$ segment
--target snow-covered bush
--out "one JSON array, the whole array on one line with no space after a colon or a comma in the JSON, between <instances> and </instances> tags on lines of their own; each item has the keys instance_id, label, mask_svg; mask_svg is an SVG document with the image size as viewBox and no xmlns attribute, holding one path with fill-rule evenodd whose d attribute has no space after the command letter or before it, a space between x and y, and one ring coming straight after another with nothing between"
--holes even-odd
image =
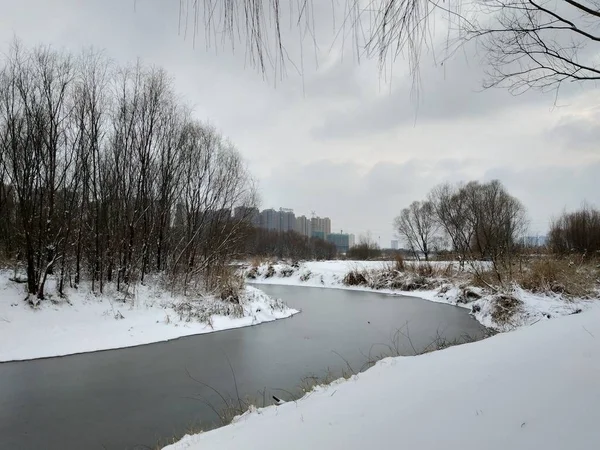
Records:
<instances>
[{"instance_id":1,"label":"snow-covered bush","mask_svg":"<svg viewBox=\"0 0 600 450\"><path fill-rule=\"evenodd\" d=\"M269 265L265 274L264 273L264 278L270 278L274 276L275 274L275 269L273 265L271 264L269 264Z\"/></svg>"},{"instance_id":2,"label":"snow-covered bush","mask_svg":"<svg viewBox=\"0 0 600 450\"><path fill-rule=\"evenodd\" d=\"M180 321L190 322L197 321L208 324L212 326L212 320L215 315L232 317L235 318L240 318L244 316L244 308L238 303L226 302L209 298L201 298L197 298L176 302L173 306L174 311L178 314Z\"/></svg>"},{"instance_id":3,"label":"snow-covered bush","mask_svg":"<svg viewBox=\"0 0 600 450\"><path fill-rule=\"evenodd\" d=\"M308 271L302 273L299 278L301 282L305 282L309 280L311 278L312 274L313 273L309 270L306 270Z\"/></svg>"},{"instance_id":4,"label":"snow-covered bush","mask_svg":"<svg viewBox=\"0 0 600 450\"><path fill-rule=\"evenodd\" d=\"M499 325L505 325L510 324L513 318L522 306L523 302L512 295L508 294L499 294L491 298L492 308L491 316L495 323Z\"/></svg>"},{"instance_id":5,"label":"snow-covered bush","mask_svg":"<svg viewBox=\"0 0 600 450\"><path fill-rule=\"evenodd\" d=\"M281 276L285 278L288 277L292 276L294 272L294 268L289 266L284 266L280 271Z\"/></svg>"}]
</instances>

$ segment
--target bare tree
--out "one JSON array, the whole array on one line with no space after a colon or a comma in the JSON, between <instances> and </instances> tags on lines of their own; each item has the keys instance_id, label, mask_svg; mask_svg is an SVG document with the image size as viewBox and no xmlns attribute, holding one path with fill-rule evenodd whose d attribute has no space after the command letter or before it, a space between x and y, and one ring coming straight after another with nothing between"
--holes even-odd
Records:
<instances>
[{"instance_id":1,"label":"bare tree","mask_svg":"<svg viewBox=\"0 0 600 450\"><path fill-rule=\"evenodd\" d=\"M464 42L475 40L482 44L490 71L485 86L505 86L518 93L531 88L549 89L557 88L565 81L587 81L600 79L600 67L595 57L600 36L597 32L600 10L595 0L478 0L471 2L457 0L442 2L435 0L376 0L365 2L347 0L338 5L331 3L331 15L335 38L344 41L349 40L355 45L357 54L377 58L382 66L400 56L407 58L416 83L422 53L435 45L434 29L439 27L445 31L449 58ZM270 68L281 69L288 58L283 28L298 28L302 41L305 37L316 47L315 8L316 2L309 0L288 3L277 0L245 0L238 2L215 0L181 0L179 5L180 17L180 31L187 36L189 27L195 40L196 35L202 28L207 45L220 45L224 36L228 39L233 49L241 42L252 61L263 72ZM435 23L442 21L442 28Z\"/></svg>"},{"instance_id":2,"label":"bare tree","mask_svg":"<svg viewBox=\"0 0 600 450\"><path fill-rule=\"evenodd\" d=\"M28 282L28 290L33 302L44 298L44 289L47 276L53 273L56 262L64 257L64 241L68 238L72 211L69 201L72 166L75 154L66 129L71 109L69 103L70 87L74 74L71 57L54 51L48 48L40 47L30 52L23 50L19 42L14 41L5 65L2 78L4 96L3 101L2 147L4 170L14 188L19 206L19 216L24 237L24 254L26 259Z\"/></svg>"},{"instance_id":3,"label":"bare tree","mask_svg":"<svg viewBox=\"0 0 600 450\"><path fill-rule=\"evenodd\" d=\"M178 206L180 210L177 227L181 236L174 248L174 259L172 265L173 280L178 280L183 276L183 283L186 287L193 277L201 274L206 288L213 290L218 272L224 268L223 262L235 252L235 246L241 247L241 234L246 228L243 222L233 220L232 212L235 207L243 206L248 207L252 206L255 199L253 182L236 149L226 141L213 129L192 121L186 126L184 144L181 150L183 159L182 177L185 181L182 187L181 201Z\"/></svg>"},{"instance_id":4,"label":"bare tree","mask_svg":"<svg viewBox=\"0 0 600 450\"><path fill-rule=\"evenodd\" d=\"M370 231L365 232L367 233L362 234L358 237L357 244L347 251L347 256L352 259L367 260L381 256L381 251L380 247L373 237Z\"/></svg>"},{"instance_id":5,"label":"bare tree","mask_svg":"<svg viewBox=\"0 0 600 450\"><path fill-rule=\"evenodd\" d=\"M569 213L565 212L551 222L549 236L549 247L556 253L561 254L576 253L590 257L596 257L600 256L600 211L588 205L584 205L579 210Z\"/></svg>"},{"instance_id":6,"label":"bare tree","mask_svg":"<svg viewBox=\"0 0 600 450\"><path fill-rule=\"evenodd\" d=\"M435 212L436 218L440 227L450 239L453 249L458 255L462 269L465 262L471 257L471 244L474 232L467 219L468 209L465 195L461 185L453 186L447 183L436 187L429 193L429 200Z\"/></svg>"},{"instance_id":7,"label":"bare tree","mask_svg":"<svg viewBox=\"0 0 600 450\"><path fill-rule=\"evenodd\" d=\"M431 192L430 197L438 222L450 238L455 252L460 256L461 262L469 262L474 270L480 270L475 261L486 259L492 262L494 271L499 281L503 281L503 273L512 271L512 263L518 247L518 240L526 230L528 224L525 209L519 200L509 194L497 179L488 183L471 182L465 185L452 186L447 184L439 186Z\"/></svg>"},{"instance_id":8,"label":"bare tree","mask_svg":"<svg viewBox=\"0 0 600 450\"><path fill-rule=\"evenodd\" d=\"M251 209L257 204L255 183L236 148L214 129L192 119L189 108L177 99L170 78L163 70L138 64L122 68L111 64L101 53L86 51L79 58L43 47L27 50L16 40L7 56L0 58L0 240L4 253L26 266L28 298L34 304L46 297L46 282L49 276L56 279L57 293L64 296L66 285L77 289L82 279L91 280L91 289L103 291L104 283L115 283L116 289L126 294L133 283L144 282L146 274L162 272L183 283L185 290L190 283L209 290L219 290L224 282L223 275L230 259L243 251L248 228L244 221L232 219L231 211L236 207Z\"/></svg>"},{"instance_id":9,"label":"bare tree","mask_svg":"<svg viewBox=\"0 0 600 450\"><path fill-rule=\"evenodd\" d=\"M404 208L399 216L395 218L394 223L395 228L398 235L404 238L416 259L419 260L422 253L426 261L429 261L429 257L432 250L432 246L438 226L435 215L433 204L428 201L422 202L414 201L408 208Z\"/></svg>"},{"instance_id":10,"label":"bare tree","mask_svg":"<svg viewBox=\"0 0 600 450\"><path fill-rule=\"evenodd\" d=\"M600 80L600 67L594 57L600 42L600 36L597 32L597 27L600 22L600 10L594 0L581 2L570 0L547 1L527 0L480 0L479 19L465 27L463 36L467 39L476 39L485 50L489 64L489 78L486 83L487 87L497 86L508 87L513 93L519 93L531 88L546 90L558 89L563 81L583 81Z\"/></svg>"}]
</instances>

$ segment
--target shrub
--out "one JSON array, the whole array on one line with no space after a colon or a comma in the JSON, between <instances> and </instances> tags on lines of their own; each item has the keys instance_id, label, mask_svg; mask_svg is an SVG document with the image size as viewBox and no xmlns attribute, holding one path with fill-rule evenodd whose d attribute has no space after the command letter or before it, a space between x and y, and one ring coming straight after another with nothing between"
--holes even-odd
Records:
<instances>
[{"instance_id":1,"label":"shrub","mask_svg":"<svg viewBox=\"0 0 600 450\"><path fill-rule=\"evenodd\" d=\"M556 291L561 270L559 262L555 260L547 258L543 259L534 261L527 267L525 269L519 281L523 288L535 292Z\"/></svg>"},{"instance_id":2,"label":"shrub","mask_svg":"<svg viewBox=\"0 0 600 450\"><path fill-rule=\"evenodd\" d=\"M381 250L376 244L368 243L363 243L355 246L349 249L347 253L347 258L355 260L366 260L379 258L381 255Z\"/></svg>"},{"instance_id":3,"label":"shrub","mask_svg":"<svg viewBox=\"0 0 600 450\"><path fill-rule=\"evenodd\" d=\"M596 257L600 256L600 210L595 209L586 205L579 210L571 213L564 213L557 219L552 222L549 234L549 245L553 252L560 254L565 254L573 252L585 255L588 257Z\"/></svg>"},{"instance_id":4,"label":"shrub","mask_svg":"<svg viewBox=\"0 0 600 450\"><path fill-rule=\"evenodd\" d=\"M275 269L273 265L271 264L269 264L269 265L266 272L264 276L264 278L270 278L274 276L275 274Z\"/></svg>"},{"instance_id":5,"label":"shrub","mask_svg":"<svg viewBox=\"0 0 600 450\"><path fill-rule=\"evenodd\" d=\"M265 258L261 258L261 257L256 256L252 258L251 265L253 268L257 268L262 265L263 261L264 263Z\"/></svg>"},{"instance_id":6,"label":"shrub","mask_svg":"<svg viewBox=\"0 0 600 450\"><path fill-rule=\"evenodd\" d=\"M593 295L598 286L598 269L592 264L575 264L567 259L558 259L546 257L537 259L527 263L519 275L517 281L523 288L534 292L559 293L571 296L584 297Z\"/></svg>"},{"instance_id":7,"label":"shrub","mask_svg":"<svg viewBox=\"0 0 600 450\"><path fill-rule=\"evenodd\" d=\"M404 258L399 252L395 257L394 262L394 269L399 272L402 272L406 270L406 266Z\"/></svg>"},{"instance_id":8,"label":"shrub","mask_svg":"<svg viewBox=\"0 0 600 450\"><path fill-rule=\"evenodd\" d=\"M285 267L281 269L280 273L282 277L289 277L294 273L294 269L291 267Z\"/></svg>"},{"instance_id":9,"label":"shrub","mask_svg":"<svg viewBox=\"0 0 600 450\"><path fill-rule=\"evenodd\" d=\"M300 281L305 282L309 280L312 275L311 271L307 271L307 272L302 273L300 277Z\"/></svg>"},{"instance_id":10,"label":"shrub","mask_svg":"<svg viewBox=\"0 0 600 450\"><path fill-rule=\"evenodd\" d=\"M368 284L366 276L357 269L354 269L347 273L343 280L343 284L350 286L355 286L366 285Z\"/></svg>"},{"instance_id":11,"label":"shrub","mask_svg":"<svg viewBox=\"0 0 600 450\"><path fill-rule=\"evenodd\" d=\"M421 277L432 277L435 275L435 271L433 266L431 263L427 262L428 263L418 263L415 267L415 272Z\"/></svg>"},{"instance_id":12,"label":"shrub","mask_svg":"<svg viewBox=\"0 0 600 450\"><path fill-rule=\"evenodd\" d=\"M208 324L212 327L212 317L215 315L229 316L237 318L243 317L244 313L243 307L239 304L235 303L216 300L199 298L200 299L188 300L179 302L173 305L173 308L178 315L180 320L188 322L196 321Z\"/></svg>"},{"instance_id":13,"label":"shrub","mask_svg":"<svg viewBox=\"0 0 600 450\"><path fill-rule=\"evenodd\" d=\"M230 273L221 279L219 290L219 298L223 301L239 304L245 286L243 277L232 273Z\"/></svg>"},{"instance_id":14,"label":"shrub","mask_svg":"<svg viewBox=\"0 0 600 450\"><path fill-rule=\"evenodd\" d=\"M476 290L471 289L468 287L463 287L460 291L460 293L457 299L457 303L462 303L464 304L476 301L477 300L481 299L482 295L475 291Z\"/></svg>"},{"instance_id":15,"label":"shrub","mask_svg":"<svg viewBox=\"0 0 600 450\"><path fill-rule=\"evenodd\" d=\"M522 305L522 301L508 294L498 294L493 299L493 307L491 315L494 321L499 324L510 324L512 318Z\"/></svg>"},{"instance_id":16,"label":"shrub","mask_svg":"<svg viewBox=\"0 0 600 450\"><path fill-rule=\"evenodd\" d=\"M258 267L255 266L253 267L247 271L246 276L249 279L256 279L258 276Z\"/></svg>"}]
</instances>

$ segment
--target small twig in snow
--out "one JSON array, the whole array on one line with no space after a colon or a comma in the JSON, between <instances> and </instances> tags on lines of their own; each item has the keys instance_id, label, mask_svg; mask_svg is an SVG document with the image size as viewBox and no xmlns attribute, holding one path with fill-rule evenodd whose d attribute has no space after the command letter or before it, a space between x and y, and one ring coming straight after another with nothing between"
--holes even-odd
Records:
<instances>
[{"instance_id":1,"label":"small twig in snow","mask_svg":"<svg viewBox=\"0 0 600 450\"><path fill-rule=\"evenodd\" d=\"M596 338L595 337L586 327L582 325L582 327L592 338Z\"/></svg>"}]
</instances>

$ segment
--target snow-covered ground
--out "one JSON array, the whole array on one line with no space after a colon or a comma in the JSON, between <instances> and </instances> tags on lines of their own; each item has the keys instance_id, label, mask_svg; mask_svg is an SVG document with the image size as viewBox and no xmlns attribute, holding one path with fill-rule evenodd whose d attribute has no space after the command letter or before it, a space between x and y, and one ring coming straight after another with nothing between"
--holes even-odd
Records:
<instances>
[{"instance_id":1,"label":"snow-covered ground","mask_svg":"<svg viewBox=\"0 0 600 450\"><path fill-rule=\"evenodd\" d=\"M67 292L67 301L53 296L54 301L46 300L34 309L24 301L25 296L24 285L10 281L8 271L0 272L0 362L48 357L133 346L168 340L185 336L247 326L288 317L297 312L279 301L272 299L258 289L247 286L239 306L213 299L173 296L154 286L138 286L132 297L125 302L116 300L114 292L101 296L95 296L83 287L79 291L71 290Z\"/></svg>"},{"instance_id":2,"label":"snow-covered ground","mask_svg":"<svg viewBox=\"0 0 600 450\"><path fill-rule=\"evenodd\" d=\"M251 411L236 419L233 424L202 434L187 436L164 450L292 449L386 449L390 448L470 450L531 450L585 450L596 448L600 440L598 402L600 398L600 308L595 306L583 313L539 323L481 341L415 357L389 358L347 381L340 381L317 389L298 401Z\"/></svg>"},{"instance_id":3,"label":"snow-covered ground","mask_svg":"<svg viewBox=\"0 0 600 450\"><path fill-rule=\"evenodd\" d=\"M348 286L343 283L344 276L352 270L376 272L390 266L394 262L376 261L309 261L300 263L296 268L287 263L263 264L255 268L246 267L243 272L255 271L249 281L258 284L272 284L319 287L371 291L397 295L405 295L417 297L436 302L451 304L470 309L474 317L485 326L500 331L506 331L556 317L567 315L579 310L585 310L594 302L587 299L567 299L559 294L532 293L515 286L509 292L510 296L515 299L517 304L513 306L514 314L508 319L498 320L497 309L503 307L497 295L492 295L472 286L465 286L471 296L465 296L465 287L463 282L440 278L434 283L435 287L428 289L405 290L382 287L375 289L365 286ZM457 270L458 262L433 262L429 264L442 269L451 266Z\"/></svg>"}]
</instances>

